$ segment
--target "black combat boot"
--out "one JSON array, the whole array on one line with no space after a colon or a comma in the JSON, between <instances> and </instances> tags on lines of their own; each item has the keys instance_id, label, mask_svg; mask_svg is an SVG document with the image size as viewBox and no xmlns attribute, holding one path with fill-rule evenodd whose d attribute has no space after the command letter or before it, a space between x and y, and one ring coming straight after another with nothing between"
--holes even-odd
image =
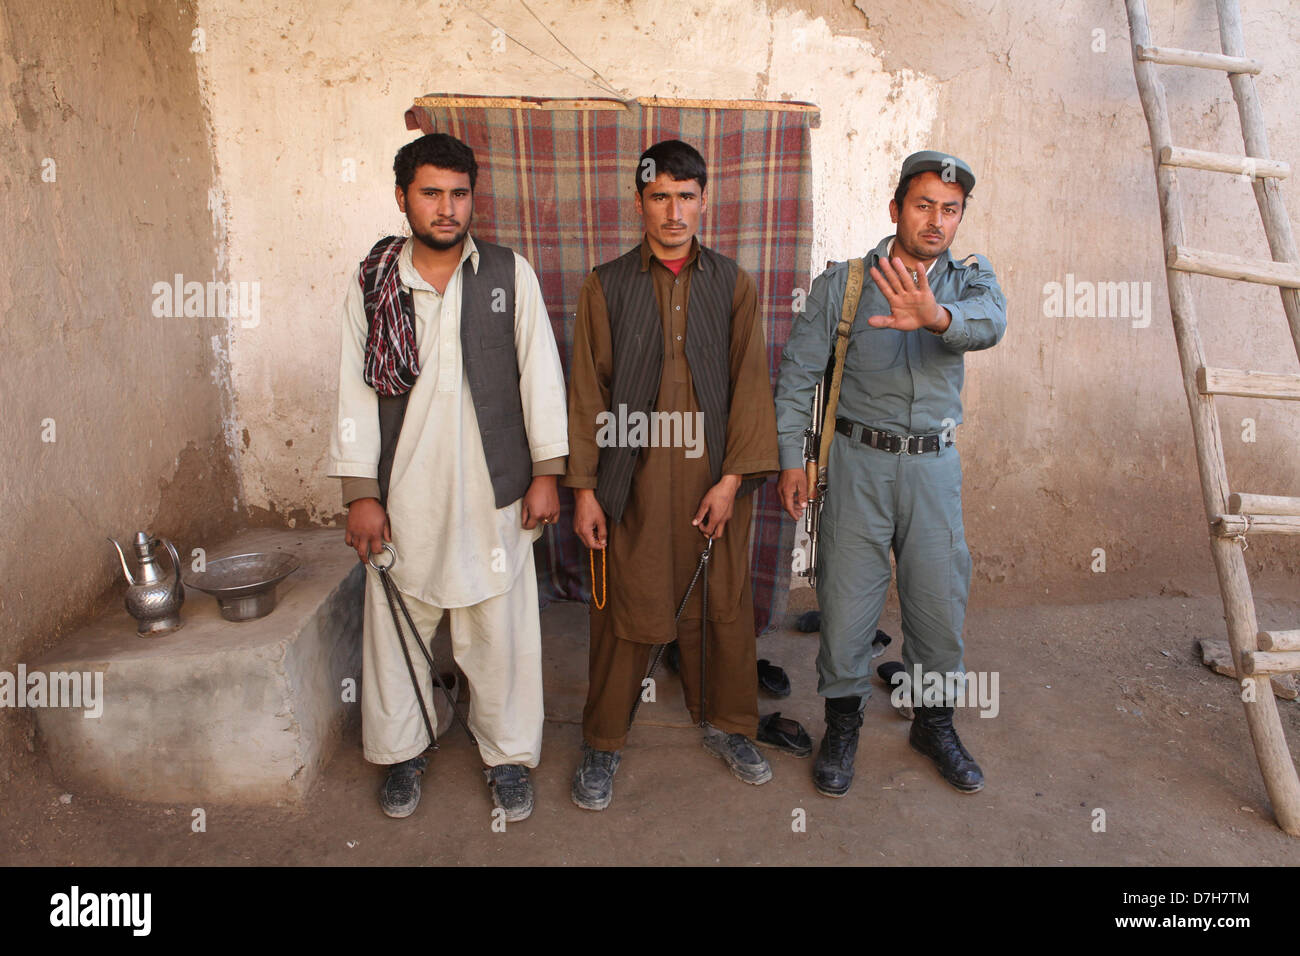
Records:
<instances>
[{"instance_id":1,"label":"black combat boot","mask_svg":"<svg viewBox=\"0 0 1300 956\"><path fill-rule=\"evenodd\" d=\"M860 729L863 722L862 698L856 697L827 698L825 706L826 732L822 740L813 769L814 784L819 793L832 797L841 797L847 794L853 780L854 764Z\"/></svg>"},{"instance_id":2,"label":"black combat boot","mask_svg":"<svg viewBox=\"0 0 1300 956\"><path fill-rule=\"evenodd\" d=\"M975 793L984 787L984 777L979 767L961 742L953 726L953 707L917 707L909 738L912 747L934 761L944 779L962 793Z\"/></svg>"}]
</instances>

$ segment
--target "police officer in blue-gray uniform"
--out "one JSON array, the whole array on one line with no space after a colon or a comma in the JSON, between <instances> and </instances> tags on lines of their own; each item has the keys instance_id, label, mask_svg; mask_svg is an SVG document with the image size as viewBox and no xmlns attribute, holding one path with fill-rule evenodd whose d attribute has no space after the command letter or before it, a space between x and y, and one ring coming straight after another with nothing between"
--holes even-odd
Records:
<instances>
[{"instance_id":1,"label":"police officer in blue-gray uniform","mask_svg":"<svg viewBox=\"0 0 1300 956\"><path fill-rule=\"evenodd\" d=\"M941 706L917 706L910 744L935 762L944 778L963 793L983 788L983 774L953 729L953 706L963 667L962 629L972 569L962 521L960 458L953 437L960 421L965 352L994 347L1006 331L1005 300L989 261L977 254L958 261L948 254L976 178L967 163L944 153L925 150L906 157L889 211L898 229L865 257L871 281L864 282L846 353L829 466L829 486L820 520L817 586L821 615L818 692L825 698L826 729L813 770L817 791L835 798L848 793L869 681L872 642L891 578L890 550L897 562L905 672L915 676L918 664L928 687L946 687ZM812 416L812 396L832 354L849 272L847 263L835 263L813 282L804 313L796 319L783 355L776 396L781 472L778 489L784 509L797 520L807 505L808 481L803 466L803 436Z\"/></svg>"}]
</instances>

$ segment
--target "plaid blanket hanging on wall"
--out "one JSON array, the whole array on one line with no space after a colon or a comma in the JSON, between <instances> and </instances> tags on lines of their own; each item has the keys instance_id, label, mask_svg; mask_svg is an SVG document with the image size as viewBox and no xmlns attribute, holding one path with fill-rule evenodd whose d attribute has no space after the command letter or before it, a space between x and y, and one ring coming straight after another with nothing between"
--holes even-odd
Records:
<instances>
[{"instance_id":1,"label":"plaid blanket hanging on wall","mask_svg":"<svg viewBox=\"0 0 1300 956\"><path fill-rule=\"evenodd\" d=\"M438 94L418 98L406 115L407 129L450 133L473 148L479 167L475 197L474 234L515 249L529 260L538 275L567 378L579 288L592 268L625 252L641 239L641 222L635 211L633 177L640 152L657 141L678 137L699 149L707 162L709 204L702 221L700 241L735 260L756 279L773 384L792 320L797 289L808 289L811 242L811 175L808 129L818 116L809 104L726 101L501 98ZM780 510L774 478L756 492L750 551L757 633L782 620L787 604L795 526ZM541 599L590 600L587 552L572 530L572 494L561 487L562 518L537 542L537 569Z\"/></svg>"}]
</instances>

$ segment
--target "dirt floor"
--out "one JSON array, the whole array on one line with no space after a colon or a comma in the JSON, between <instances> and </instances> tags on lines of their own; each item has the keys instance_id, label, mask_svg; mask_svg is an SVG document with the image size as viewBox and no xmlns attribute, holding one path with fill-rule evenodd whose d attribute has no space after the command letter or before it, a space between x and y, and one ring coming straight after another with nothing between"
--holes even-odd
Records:
<instances>
[{"instance_id":1,"label":"dirt floor","mask_svg":"<svg viewBox=\"0 0 1300 956\"><path fill-rule=\"evenodd\" d=\"M1161 596L1105 603L1024 607L973 606L967 620L967 669L1000 674L1000 712L990 720L959 711L957 727L985 771L989 786L978 795L958 795L907 742L908 723L893 712L882 687L869 702L854 787L841 801L818 796L810 782L811 762L768 750L775 778L761 788L743 785L701 747L671 676L660 682L658 703L645 705L619 771L612 806L600 814L578 810L569 799L569 780L577 758L586 669L586 614L582 605L556 604L543 613L548 718L542 764L534 773L538 801L532 818L496 833L478 756L458 730L447 734L424 779L424 799L413 817L398 822L381 815L376 798L382 771L362 760L355 720L305 806L279 809L206 806L206 832L191 832L192 807L140 804L63 790L38 750L27 757L28 777L9 785L0 803L0 863L23 865L319 864L332 865L443 864L1084 864L1243 865L1300 863L1300 841L1282 834L1272 820L1234 683L1200 665L1196 639L1225 636L1218 597ZM785 701L760 700L760 712L777 710L802 722L817 742L823 729L813 666L818 638L786 629L762 638L758 652L789 670L795 692ZM1261 626L1295 626L1300 600L1261 601ZM1279 701L1293 754L1300 743L1300 704ZM897 607L890 607L880 625L896 638L884 660L899 658ZM813 600L805 589L794 593L788 623ZM1092 829L1097 808L1105 810L1105 832Z\"/></svg>"}]
</instances>

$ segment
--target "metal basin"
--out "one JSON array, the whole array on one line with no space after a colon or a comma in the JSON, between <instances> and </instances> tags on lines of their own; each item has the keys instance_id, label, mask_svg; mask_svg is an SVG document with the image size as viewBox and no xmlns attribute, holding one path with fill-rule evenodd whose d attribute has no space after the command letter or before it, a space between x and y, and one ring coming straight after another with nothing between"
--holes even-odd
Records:
<instances>
[{"instance_id":1,"label":"metal basin","mask_svg":"<svg viewBox=\"0 0 1300 956\"><path fill-rule=\"evenodd\" d=\"M262 552L225 557L208 561L204 572L191 572L184 576L185 585L215 596L224 619L237 622L257 619L270 613L276 605L276 585L301 565L294 555L283 552Z\"/></svg>"}]
</instances>

